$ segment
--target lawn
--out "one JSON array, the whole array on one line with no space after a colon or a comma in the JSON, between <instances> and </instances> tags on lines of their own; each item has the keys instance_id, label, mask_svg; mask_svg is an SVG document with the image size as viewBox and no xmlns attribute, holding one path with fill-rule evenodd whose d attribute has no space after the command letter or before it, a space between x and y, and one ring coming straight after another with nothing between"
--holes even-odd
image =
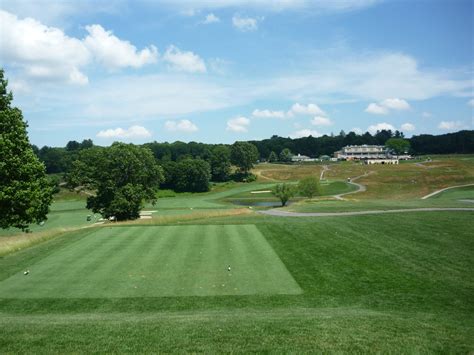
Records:
<instances>
[{"instance_id":1,"label":"lawn","mask_svg":"<svg viewBox=\"0 0 474 355\"><path fill-rule=\"evenodd\" d=\"M472 272L474 249L472 238L473 212L434 212L397 215L338 218L303 218L291 220L256 215L203 219L178 226L141 226L101 227L81 230L0 258L0 288L4 298L0 299L0 346L4 352L184 352L266 352L270 351L295 352L335 351L358 352L469 352L473 350L474 304L471 297L474 284ZM213 291L214 281L236 277L244 276L230 288ZM86 295L74 283L95 284ZM167 288L160 288L153 279L156 275L165 280ZM265 284L266 291L259 286L274 273L273 285ZM30 268L30 276L20 275L26 266ZM201 269L213 275L203 279ZM230 258L232 277L226 269ZM238 294L239 287L247 291ZM34 281L39 276L43 283Z\"/></svg>"},{"instance_id":2,"label":"lawn","mask_svg":"<svg viewBox=\"0 0 474 355\"><path fill-rule=\"evenodd\" d=\"M31 272L26 276L20 271L0 283L0 298L107 298L130 297L197 296L222 295L280 294L299 294L301 290L266 240L254 225L206 225L200 226L126 227L108 227L96 229L93 233L35 263L21 265Z\"/></svg>"}]
</instances>

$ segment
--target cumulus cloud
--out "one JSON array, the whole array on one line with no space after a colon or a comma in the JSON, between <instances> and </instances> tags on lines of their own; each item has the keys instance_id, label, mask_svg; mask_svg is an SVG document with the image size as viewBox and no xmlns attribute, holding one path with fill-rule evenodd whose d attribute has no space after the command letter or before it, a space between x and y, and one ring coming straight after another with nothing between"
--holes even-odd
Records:
<instances>
[{"instance_id":1,"label":"cumulus cloud","mask_svg":"<svg viewBox=\"0 0 474 355\"><path fill-rule=\"evenodd\" d=\"M203 60L197 55L190 51L182 51L174 45L170 45L167 49L162 59L169 64L171 68L178 71L193 72L206 72L206 66Z\"/></svg>"},{"instance_id":2,"label":"cumulus cloud","mask_svg":"<svg viewBox=\"0 0 474 355\"><path fill-rule=\"evenodd\" d=\"M439 129L444 130L457 130L465 128L464 124L460 121L441 121L438 126Z\"/></svg>"},{"instance_id":3,"label":"cumulus cloud","mask_svg":"<svg viewBox=\"0 0 474 355\"><path fill-rule=\"evenodd\" d=\"M420 115L424 118L428 118L432 117L432 114L429 112L422 112L422 115Z\"/></svg>"},{"instance_id":4,"label":"cumulus cloud","mask_svg":"<svg viewBox=\"0 0 474 355\"><path fill-rule=\"evenodd\" d=\"M137 48L129 42L120 39L113 34L112 31L107 31L101 26L96 24L85 27L89 34L84 40L84 44L94 56L99 63L110 69L128 67L132 67L136 68L141 67L146 64L156 63L158 56L158 52L156 47L152 45L137 52Z\"/></svg>"},{"instance_id":5,"label":"cumulus cloud","mask_svg":"<svg viewBox=\"0 0 474 355\"><path fill-rule=\"evenodd\" d=\"M110 139L111 138L127 139L138 138L147 138L151 137L151 132L146 129L146 128L142 126L135 125L128 128L128 129L119 128L103 130L97 133L97 137Z\"/></svg>"},{"instance_id":6,"label":"cumulus cloud","mask_svg":"<svg viewBox=\"0 0 474 355\"><path fill-rule=\"evenodd\" d=\"M311 120L311 124L317 126L328 126L333 124L333 123L329 118L321 116L316 116Z\"/></svg>"},{"instance_id":7,"label":"cumulus cloud","mask_svg":"<svg viewBox=\"0 0 474 355\"><path fill-rule=\"evenodd\" d=\"M374 134L378 131L385 130L390 130L394 131L396 130L394 126L388 123L382 122L384 123L378 123L374 125L370 125L367 130L372 134Z\"/></svg>"},{"instance_id":8,"label":"cumulus cloud","mask_svg":"<svg viewBox=\"0 0 474 355\"><path fill-rule=\"evenodd\" d=\"M164 126L167 131L173 132L177 132L190 133L195 132L199 129L198 128L195 124L190 121L185 119L186 120L180 120L179 122L173 121L166 121Z\"/></svg>"},{"instance_id":9,"label":"cumulus cloud","mask_svg":"<svg viewBox=\"0 0 474 355\"><path fill-rule=\"evenodd\" d=\"M387 114L392 110L407 110L411 108L407 101L397 98L391 98L383 100L379 103L370 103L364 111L372 114L383 115Z\"/></svg>"},{"instance_id":10,"label":"cumulus cloud","mask_svg":"<svg viewBox=\"0 0 474 355\"><path fill-rule=\"evenodd\" d=\"M0 9L0 21L2 25L2 32L0 44L1 62L6 61L22 69L28 77L41 79L66 81L75 84L87 84L88 80L86 75L81 72L81 68L90 62L91 54L80 40L68 36L60 29L46 26L31 18L20 19L16 16Z\"/></svg>"},{"instance_id":11,"label":"cumulus cloud","mask_svg":"<svg viewBox=\"0 0 474 355\"><path fill-rule=\"evenodd\" d=\"M360 135L364 133L365 132L361 131L363 130L357 127L355 127L351 129L351 131L358 135Z\"/></svg>"},{"instance_id":12,"label":"cumulus cloud","mask_svg":"<svg viewBox=\"0 0 474 355\"><path fill-rule=\"evenodd\" d=\"M394 110L408 110L411 108L407 101L397 98L389 98L387 99L386 99L381 102L381 106Z\"/></svg>"},{"instance_id":13,"label":"cumulus cloud","mask_svg":"<svg viewBox=\"0 0 474 355\"><path fill-rule=\"evenodd\" d=\"M63 81L83 85L88 83L88 77L82 71L84 67L94 61L98 62L110 69L125 67L140 67L146 64L157 62L157 47L151 46L139 51L132 44L113 35L111 31L107 31L99 25L85 26L88 34L83 40L67 36L61 29L46 26L31 18L20 19L12 14L0 9L0 21L2 25L2 39L0 43L0 50L2 54L2 62L6 62L21 70L22 74L29 78L51 81Z\"/></svg>"},{"instance_id":14,"label":"cumulus cloud","mask_svg":"<svg viewBox=\"0 0 474 355\"><path fill-rule=\"evenodd\" d=\"M311 103L307 105L303 105L298 103L295 103L291 108L288 113L291 116L296 114L309 115L313 115L326 116L325 112L321 109L320 109L318 105Z\"/></svg>"},{"instance_id":15,"label":"cumulus cloud","mask_svg":"<svg viewBox=\"0 0 474 355\"><path fill-rule=\"evenodd\" d=\"M220 22L220 18L213 14L214 13L210 13L206 15L205 20L201 23L206 24L210 24Z\"/></svg>"},{"instance_id":16,"label":"cumulus cloud","mask_svg":"<svg viewBox=\"0 0 474 355\"><path fill-rule=\"evenodd\" d=\"M318 137L322 135L318 132L319 131L308 129L303 129L296 131L291 134L290 133L290 137L294 139L297 138L307 137L309 136Z\"/></svg>"},{"instance_id":17,"label":"cumulus cloud","mask_svg":"<svg viewBox=\"0 0 474 355\"><path fill-rule=\"evenodd\" d=\"M405 123L401 125L401 130L403 131L410 132L416 130L416 127L411 123Z\"/></svg>"},{"instance_id":18,"label":"cumulus cloud","mask_svg":"<svg viewBox=\"0 0 474 355\"><path fill-rule=\"evenodd\" d=\"M250 120L245 117L241 116L228 120L227 123L227 128L225 128L229 131L236 132L246 132L248 131L248 127L250 124Z\"/></svg>"},{"instance_id":19,"label":"cumulus cloud","mask_svg":"<svg viewBox=\"0 0 474 355\"><path fill-rule=\"evenodd\" d=\"M474 99L470 99L472 100L469 100L467 104L472 107L474 107Z\"/></svg>"},{"instance_id":20,"label":"cumulus cloud","mask_svg":"<svg viewBox=\"0 0 474 355\"><path fill-rule=\"evenodd\" d=\"M388 114L389 110L385 107L382 106L375 103L370 103L366 109L365 108L365 112L373 114L381 115L385 115Z\"/></svg>"},{"instance_id":21,"label":"cumulus cloud","mask_svg":"<svg viewBox=\"0 0 474 355\"><path fill-rule=\"evenodd\" d=\"M258 29L258 19L256 18L246 17L242 17L239 15L234 15L232 18L232 23L235 28L243 32L245 32L254 31Z\"/></svg>"},{"instance_id":22,"label":"cumulus cloud","mask_svg":"<svg viewBox=\"0 0 474 355\"><path fill-rule=\"evenodd\" d=\"M252 114L254 117L263 118L275 118L284 119L286 116L285 112L281 111L273 111L266 109L262 110L256 109L252 112Z\"/></svg>"}]
</instances>

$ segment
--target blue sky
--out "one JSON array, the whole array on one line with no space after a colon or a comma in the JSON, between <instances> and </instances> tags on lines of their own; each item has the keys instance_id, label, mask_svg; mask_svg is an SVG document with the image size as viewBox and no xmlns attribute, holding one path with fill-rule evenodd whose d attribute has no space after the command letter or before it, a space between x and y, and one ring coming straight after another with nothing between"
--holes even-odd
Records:
<instances>
[{"instance_id":1,"label":"blue sky","mask_svg":"<svg viewBox=\"0 0 474 355\"><path fill-rule=\"evenodd\" d=\"M5 70L17 104L29 124L30 140L37 145L63 146L69 141L91 138L98 144L107 145L116 140L139 143L150 141L197 141L213 143L231 143L237 140L264 139L275 134L286 137L315 136L343 131L374 132L378 129L399 129L409 136L423 133L438 134L473 128L474 92L473 2L457 0L392 1L388 0L197 0L75 1L45 0L3 0L0 4L0 64Z\"/></svg>"}]
</instances>

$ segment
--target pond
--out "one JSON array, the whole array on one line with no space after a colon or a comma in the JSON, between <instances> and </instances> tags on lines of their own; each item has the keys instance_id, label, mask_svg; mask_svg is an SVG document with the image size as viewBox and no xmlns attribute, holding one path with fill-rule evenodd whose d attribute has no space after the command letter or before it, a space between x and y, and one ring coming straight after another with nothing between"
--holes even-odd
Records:
<instances>
[{"instance_id":1,"label":"pond","mask_svg":"<svg viewBox=\"0 0 474 355\"><path fill-rule=\"evenodd\" d=\"M263 207L281 207L281 202L277 201L258 201L234 200L230 201L230 202L236 205L244 206ZM287 202L287 206L291 204L291 202Z\"/></svg>"}]
</instances>

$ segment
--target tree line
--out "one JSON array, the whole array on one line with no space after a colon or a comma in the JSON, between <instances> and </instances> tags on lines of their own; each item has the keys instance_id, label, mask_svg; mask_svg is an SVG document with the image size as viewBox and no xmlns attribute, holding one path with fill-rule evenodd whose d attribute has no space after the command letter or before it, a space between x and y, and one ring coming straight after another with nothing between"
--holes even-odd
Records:
<instances>
[{"instance_id":1,"label":"tree line","mask_svg":"<svg viewBox=\"0 0 474 355\"><path fill-rule=\"evenodd\" d=\"M400 131L381 130L373 135L368 132L359 135L353 132L346 133L342 131L337 135L326 135L319 137L287 138L274 135L270 138L259 141L248 141L257 148L257 160L275 162L289 162L293 154L300 154L315 158L326 155L331 157L334 152L348 145L386 145L388 140L394 141L403 139L409 143L409 154L461 154L474 153L474 130L466 130L440 135L430 135L426 134L405 138ZM177 141L172 143L151 142L141 146L151 150L155 158L165 169L165 178L164 185L171 186L176 177L175 171L191 167L189 160L201 160L208 164L196 163L199 169L209 171L211 181L225 181L231 178L231 157L232 145L220 144L209 144L194 142L185 143ZM67 173L71 168L72 163L77 160L81 151L93 147L93 140L87 139L81 142L73 141L68 142L65 147L53 147L45 146L40 149L33 145L33 150L46 167L47 173ZM182 184L178 184L178 190L183 190ZM186 159L189 163L182 163Z\"/></svg>"}]
</instances>

